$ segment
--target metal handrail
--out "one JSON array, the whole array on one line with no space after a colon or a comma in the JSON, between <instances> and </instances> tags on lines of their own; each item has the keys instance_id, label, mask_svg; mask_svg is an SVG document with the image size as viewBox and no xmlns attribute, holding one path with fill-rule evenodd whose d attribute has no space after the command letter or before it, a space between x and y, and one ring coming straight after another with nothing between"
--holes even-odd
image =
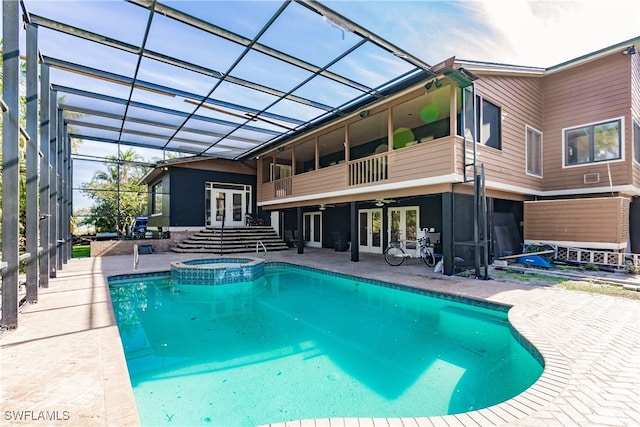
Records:
<instances>
[{"instance_id":1,"label":"metal handrail","mask_svg":"<svg viewBox=\"0 0 640 427\"><path fill-rule=\"evenodd\" d=\"M265 255L267 253L267 249L263 242L260 240L256 242L256 256L259 252L259 244L264 250Z\"/></svg>"},{"instance_id":2,"label":"metal handrail","mask_svg":"<svg viewBox=\"0 0 640 427\"><path fill-rule=\"evenodd\" d=\"M19 262L30 259L31 257L31 253L28 253L28 252L18 256L18 262ZM0 261L0 270L5 270L8 266L8 262Z\"/></svg>"},{"instance_id":3,"label":"metal handrail","mask_svg":"<svg viewBox=\"0 0 640 427\"><path fill-rule=\"evenodd\" d=\"M135 244L133 250L133 270L134 272L137 271L139 260L139 251L138 246L139 245Z\"/></svg>"}]
</instances>

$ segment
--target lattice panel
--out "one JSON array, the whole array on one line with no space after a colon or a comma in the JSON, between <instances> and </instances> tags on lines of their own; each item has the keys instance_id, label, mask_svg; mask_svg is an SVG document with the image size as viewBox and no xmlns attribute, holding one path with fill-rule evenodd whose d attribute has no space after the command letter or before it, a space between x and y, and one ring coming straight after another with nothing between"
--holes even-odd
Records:
<instances>
[{"instance_id":1,"label":"lattice panel","mask_svg":"<svg viewBox=\"0 0 640 427\"><path fill-rule=\"evenodd\" d=\"M613 266L623 268L626 262L630 260L635 266L640 267L640 254L630 254L599 250L577 249L574 248L558 247L556 254L556 259L563 261L571 261L583 263L591 263L601 265Z\"/></svg>"},{"instance_id":2,"label":"lattice panel","mask_svg":"<svg viewBox=\"0 0 640 427\"><path fill-rule=\"evenodd\" d=\"M558 248L557 251L556 258L560 260L568 260L568 249L566 248Z\"/></svg>"},{"instance_id":3,"label":"lattice panel","mask_svg":"<svg viewBox=\"0 0 640 427\"><path fill-rule=\"evenodd\" d=\"M579 251L579 256L580 262L587 263L592 263L592 252L590 251Z\"/></svg>"}]
</instances>

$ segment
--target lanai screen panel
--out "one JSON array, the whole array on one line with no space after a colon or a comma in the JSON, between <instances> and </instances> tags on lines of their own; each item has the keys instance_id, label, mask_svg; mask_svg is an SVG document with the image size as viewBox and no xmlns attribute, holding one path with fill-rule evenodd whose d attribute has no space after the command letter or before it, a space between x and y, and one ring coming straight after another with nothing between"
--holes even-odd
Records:
<instances>
[{"instance_id":1,"label":"lanai screen panel","mask_svg":"<svg viewBox=\"0 0 640 427\"><path fill-rule=\"evenodd\" d=\"M75 138L122 145L232 159L253 157L266 148L319 124L353 111L386 96L384 89L420 75L433 76L429 66L319 3L305 0L276 2L250 1L154 2L147 0L113 1L53 1L23 0L26 19L37 25L39 48L44 64L51 68L51 84L58 92L59 102Z\"/></svg>"}]
</instances>

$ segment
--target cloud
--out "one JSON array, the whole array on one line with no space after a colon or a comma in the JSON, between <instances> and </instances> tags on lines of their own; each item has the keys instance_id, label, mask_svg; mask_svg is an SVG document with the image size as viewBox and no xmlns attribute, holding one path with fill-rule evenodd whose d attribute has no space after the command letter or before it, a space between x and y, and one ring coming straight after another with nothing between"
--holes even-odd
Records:
<instances>
[{"instance_id":1,"label":"cloud","mask_svg":"<svg viewBox=\"0 0 640 427\"><path fill-rule=\"evenodd\" d=\"M640 3L628 1L534 1L512 0L508 1L486 0L478 3L478 21L483 23L496 37L494 41L496 46L505 46L507 49L483 49L478 53L484 56L477 55L466 59L487 60L515 64L548 67L638 36L637 32L640 27Z\"/></svg>"},{"instance_id":2,"label":"cloud","mask_svg":"<svg viewBox=\"0 0 640 427\"><path fill-rule=\"evenodd\" d=\"M640 35L640 2L628 0L547 1L529 0L419 1L385 1L367 2L327 2L328 6L428 63L433 64L452 56L463 59L531 66L548 67L624 41Z\"/></svg>"}]
</instances>

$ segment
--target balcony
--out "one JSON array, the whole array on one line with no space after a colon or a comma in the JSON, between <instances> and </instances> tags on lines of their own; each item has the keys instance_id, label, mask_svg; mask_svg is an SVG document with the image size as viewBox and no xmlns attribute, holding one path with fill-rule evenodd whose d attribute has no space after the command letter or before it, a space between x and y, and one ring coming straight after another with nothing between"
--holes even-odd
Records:
<instances>
[{"instance_id":1,"label":"balcony","mask_svg":"<svg viewBox=\"0 0 640 427\"><path fill-rule=\"evenodd\" d=\"M463 165L462 150L462 138L449 136L421 143L355 160L338 163L323 168L276 180L258 184L258 202L272 204L278 201L288 202L298 198L319 197L326 197L326 193L341 193L378 191L381 184L423 183L419 185L429 185L431 177L434 185L454 181L455 174L461 174Z\"/></svg>"}]
</instances>

